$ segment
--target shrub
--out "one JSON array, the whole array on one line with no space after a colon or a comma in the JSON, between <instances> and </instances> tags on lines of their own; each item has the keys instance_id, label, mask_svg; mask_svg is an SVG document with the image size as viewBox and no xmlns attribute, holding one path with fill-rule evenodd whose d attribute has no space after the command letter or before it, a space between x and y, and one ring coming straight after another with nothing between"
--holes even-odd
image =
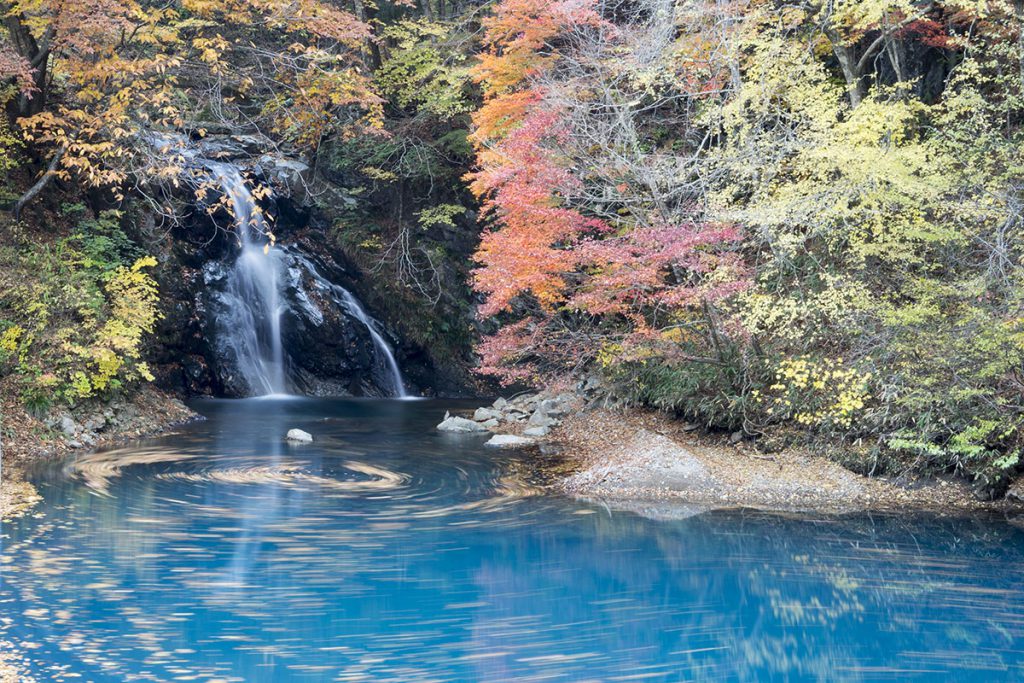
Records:
<instances>
[{"instance_id":1,"label":"shrub","mask_svg":"<svg viewBox=\"0 0 1024 683\"><path fill-rule=\"evenodd\" d=\"M158 289L148 269L156 265L154 257L141 255L118 225L119 214L107 211L95 220L84 221L73 235L48 243L24 241L0 247L0 369L16 376L22 400L28 409L42 413L56 400L71 402L94 396L111 394L130 382L153 379L142 357L144 336L152 332L158 317Z\"/></svg>"}]
</instances>

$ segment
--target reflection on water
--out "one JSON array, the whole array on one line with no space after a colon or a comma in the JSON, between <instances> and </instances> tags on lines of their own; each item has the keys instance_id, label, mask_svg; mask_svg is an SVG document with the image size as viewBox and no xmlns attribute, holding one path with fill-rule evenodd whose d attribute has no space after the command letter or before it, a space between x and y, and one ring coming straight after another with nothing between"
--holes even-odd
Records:
<instances>
[{"instance_id":1,"label":"reflection on water","mask_svg":"<svg viewBox=\"0 0 1024 683\"><path fill-rule=\"evenodd\" d=\"M1024 533L997 521L878 517L818 518L717 511L677 521L658 521L536 493L514 476L520 455L485 451L482 437L437 434L432 428L448 405L423 401L205 401L197 407L211 418L179 435L43 468L33 477L45 499L34 516L4 526L0 596L0 637L22 645L39 680L146 681L491 681L1023 679ZM289 445L281 437L292 426L314 433L314 444Z\"/></svg>"}]
</instances>

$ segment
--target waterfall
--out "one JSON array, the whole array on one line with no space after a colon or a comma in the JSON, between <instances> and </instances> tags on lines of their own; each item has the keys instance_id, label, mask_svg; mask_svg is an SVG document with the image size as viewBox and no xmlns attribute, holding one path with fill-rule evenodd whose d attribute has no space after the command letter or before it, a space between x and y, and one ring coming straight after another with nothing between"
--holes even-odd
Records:
<instances>
[{"instance_id":1,"label":"waterfall","mask_svg":"<svg viewBox=\"0 0 1024 683\"><path fill-rule=\"evenodd\" d=\"M346 290L342 289L342 295L344 304L352 315L366 326L380 357L383 358L390 376L391 386L394 396L401 398L408 397L399 368L392 351L377 328L376 322L369 318L359 302L351 293Z\"/></svg>"},{"instance_id":2,"label":"waterfall","mask_svg":"<svg viewBox=\"0 0 1024 683\"><path fill-rule=\"evenodd\" d=\"M306 274L317 289L326 294L350 316L365 326L372 341L379 370L384 374L390 386L391 395L400 398L407 398L408 396L400 370L391 347L384 338L378 322L369 316L356 297L349 291L326 278L310 259L298 253L291 253L293 267ZM303 298L308 304L308 296ZM296 273L295 281L300 280Z\"/></svg>"},{"instance_id":3,"label":"waterfall","mask_svg":"<svg viewBox=\"0 0 1024 683\"><path fill-rule=\"evenodd\" d=\"M287 305L283 292L287 281L296 297L310 305L302 283L304 275L350 317L365 326L374 349L375 376L380 375L377 386L400 398L408 397L397 361L377 322L370 317L354 295L322 275L312 260L293 247L283 248L271 246L267 222L237 166L203 159L202 164L221 187L232 209L240 251L226 279L222 296L222 312L217 318L217 333L253 395L287 394L293 387L289 383L287 355L282 339L281 320Z\"/></svg>"},{"instance_id":4,"label":"waterfall","mask_svg":"<svg viewBox=\"0 0 1024 683\"><path fill-rule=\"evenodd\" d=\"M271 253L266 222L237 167L226 163L205 162L221 186L231 205L241 249L226 285L225 295L229 302L228 315L218 321L219 331L234 354L238 369L254 394L288 394L285 376L285 365L281 331L280 263L276 253Z\"/></svg>"}]
</instances>

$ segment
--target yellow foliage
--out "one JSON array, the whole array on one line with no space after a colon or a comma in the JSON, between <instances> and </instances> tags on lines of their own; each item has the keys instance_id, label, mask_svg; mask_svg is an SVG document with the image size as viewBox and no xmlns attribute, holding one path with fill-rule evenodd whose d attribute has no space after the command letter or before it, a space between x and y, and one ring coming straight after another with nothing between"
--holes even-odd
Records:
<instances>
[{"instance_id":1,"label":"yellow foliage","mask_svg":"<svg viewBox=\"0 0 1024 683\"><path fill-rule=\"evenodd\" d=\"M768 387L769 395L761 395L759 391L753 391L755 398L767 405L767 412L775 417L791 418L801 425L807 427L831 426L847 430L851 428L857 415L863 410L870 397L867 387L871 379L871 373L862 373L855 369L844 367L842 359L826 359L818 361L804 356L785 359L778 364L775 374L775 382Z\"/></svg>"},{"instance_id":2,"label":"yellow foliage","mask_svg":"<svg viewBox=\"0 0 1024 683\"><path fill-rule=\"evenodd\" d=\"M8 324L0 333L0 365L22 376L23 396L35 403L61 398L76 400L111 391L135 380L152 380L152 374L142 359L146 335L153 331L159 316L157 284L148 271L158 263L152 256L144 256L127 265L104 260L117 254L111 238L103 234L58 241L57 246L25 247L20 251L7 246L0 247L0 320ZM96 222L95 231L113 231L108 218Z\"/></svg>"}]
</instances>

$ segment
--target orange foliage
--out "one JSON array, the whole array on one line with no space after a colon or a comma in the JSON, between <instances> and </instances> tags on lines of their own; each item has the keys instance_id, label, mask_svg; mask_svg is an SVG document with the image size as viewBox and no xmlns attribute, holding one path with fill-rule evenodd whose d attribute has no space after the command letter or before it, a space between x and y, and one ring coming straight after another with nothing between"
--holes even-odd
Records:
<instances>
[{"instance_id":1,"label":"orange foliage","mask_svg":"<svg viewBox=\"0 0 1024 683\"><path fill-rule=\"evenodd\" d=\"M153 152L145 142L151 134L188 126L214 93L226 118L237 116L284 140L313 150L326 136L355 127L363 130L380 126L381 101L372 94L370 80L361 73L360 49L370 35L369 26L325 0L193 0L155 5L134 0L14 0L9 16L49 54L34 67L7 48L0 50L0 75L14 76L26 94L49 97L47 108L18 121L27 142L64 150L58 175L95 186L117 187L150 172L169 179L173 158L154 162L144 159ZM33 94L34 69L50 69L61 92ZM262 102L247 101L249 91L256 91Z\"/></svg>"}]
</instances>

